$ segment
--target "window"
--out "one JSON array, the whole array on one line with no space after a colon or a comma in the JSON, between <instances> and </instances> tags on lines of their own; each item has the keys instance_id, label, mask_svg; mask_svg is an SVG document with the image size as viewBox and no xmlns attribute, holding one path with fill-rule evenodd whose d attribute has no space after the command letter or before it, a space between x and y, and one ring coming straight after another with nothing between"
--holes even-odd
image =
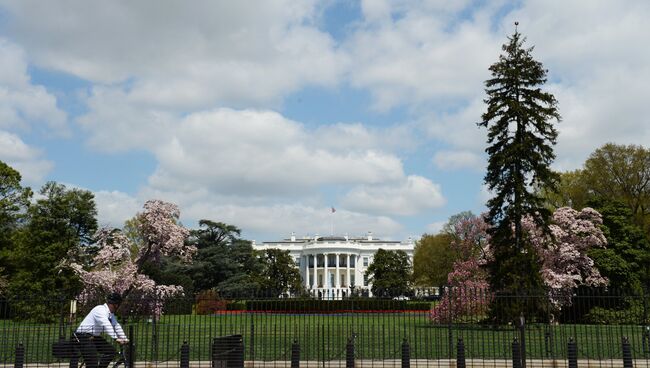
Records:
<instances>
[{"instance_id":1,"label":"window","mask_svg":"<svg viewBox=\"0 0 650 368\"><path fill-rule=\"evenodd\" d=\"M321 288L323 287L322 276L323 275L318 275L317 280L318 278L318 287Z\"/></svg>"},{"instance_id":2,"label":"window","mask_svg":"<svg viewBox=\"0 0 650 368\"><path fill-rule=\"evenodd\" d=\"M327 256L328 262L328 267L332 267L332 268L336 267L336 255L329 255Z\"/></svg>"},{"instance_id":3,"label":"window","mask_svg":"<svg viewBox=\"0 0 650 368\"><path fill-rule=\"evenodd\" d=\"M350 267L353 268L355 267L355 263L356 257L357 256L353 255L350 258Z\"/></svg>"},{"instance_id":4,"label":"window","mask_svg":"<svg viewBox=\"0 0 650 368\"><path fill-rule=\"evenodd\" d=\"M301 258L302 257L299 256L295 257L295 262L298 267L300 267L300 262Z\"/></svg>"},{"instance_id":5,"label":"window","mask_svg":"<svg viewBox=\"0 0 650 368\"><path fill-rule=\"evenodd\" d=\"M346 279L345 274L341 274L340 277L340 286L343 287L347 287L346 284Z\"/></svg>"},{"instance_id":6,"label":"window","mask_svg":"<svg viewBox=\"0 0 650 368\"><path fill-rule=\"evenodd\" d=\"M355 285L355 274L351 274L350 277L350 287L354 287Z\"/></svg>"},{"instance_id":7,"label":"window","mask_svg":"<svg viewBox=\"0 0 650 368\"><path fill-rule=\"evenodd\" d=\"M364 267L368 267L369 262L369 258L367 257L363 257L363 265Z\"/></svg>"},{"instance_id":8,"label":"window","mask_svg":"<svg viewBox=\"0 0 650 368\"><path fill-rule=\"evenodd\" d=\"M368 286L368 277L365 273L364 275L363 282L363 286Z\"/></svg>"}]
</instances>

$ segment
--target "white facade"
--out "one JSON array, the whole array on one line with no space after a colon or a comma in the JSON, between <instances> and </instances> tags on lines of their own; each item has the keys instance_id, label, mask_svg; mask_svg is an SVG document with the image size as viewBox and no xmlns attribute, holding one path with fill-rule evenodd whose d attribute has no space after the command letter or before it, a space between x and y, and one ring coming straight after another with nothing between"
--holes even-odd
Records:
<instances>
[{"instance_id":1,"label":"white facade","mask_svg":"<svg viewBox=\"0 0 650 368\"><path fill-rule=\"evenodd\" d=\"M352 288L359 292L371 294L370 289L371 285L365 276L366 271L378 249L391 250L402 250L407 254L412 265L414 246L414 242L409 238L407 242L393 241L384 241L373 238L372 233L368 233L367 237L360 238L329 236L317 236L298 239L292 234L291 238L274 242L264 242L254 248L258 250L275 249L288 250L299 268L305 288L314 296L326 299L337 299L349 296Z\"/></svg>"}]
</instances>

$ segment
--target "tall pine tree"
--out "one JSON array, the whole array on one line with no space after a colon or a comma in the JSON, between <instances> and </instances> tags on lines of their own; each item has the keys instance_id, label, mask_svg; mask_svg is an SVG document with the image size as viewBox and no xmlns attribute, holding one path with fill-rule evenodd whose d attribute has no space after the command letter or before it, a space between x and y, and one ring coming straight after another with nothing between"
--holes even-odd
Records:
<instances>
[{"instance_id":1,"label":"tall pine tree","mask_svg":"<svg viewBox=\"0 0 650 368\"><path fill-rule=\"evenodd\" d=\"M538 186L554 189L559 176L550 169L550 165L555 157L552 146L556 143L557 133L552 121L560 121L556 99L552 94L542 91L541 87L547 80L547 71L532 55L533 47L524 49L525 38L517 30L508 38L509 42L503 45L503 53L497 62L490 66L491 76L485 83L487 111L482 116L482 120L478 125L488 128L488 149L489 160L485 181L489 189L496 195L486 203L489 209L488 219L495 261L489 263L491 287L498 293L528 293L541 291L542 283L539 273L540 266L536 255L522 230L522 218L530 215L541 228L547 228L551 212L544 206L544 199L535 190ZM510 310L518 314L524 311Z\"/></svg>"}]
</instances>

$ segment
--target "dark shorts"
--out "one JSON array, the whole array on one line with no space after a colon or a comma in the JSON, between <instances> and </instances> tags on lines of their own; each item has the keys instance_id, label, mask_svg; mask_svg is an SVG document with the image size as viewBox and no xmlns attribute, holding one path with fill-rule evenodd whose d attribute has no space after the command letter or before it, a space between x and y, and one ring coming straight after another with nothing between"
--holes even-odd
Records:
<instances>
[{"instance_id":1,"label":"dark shorts","mask_svg":"<svg viewBox=\"0 0 650 368\"><path fill-rule=\"evenodd\" d=\"M75 335L79 341L80 352L87 368L106 368L117 353L114 347L106 341L104 337L85 333L76 333Z\"/></svg>"}]
</instances>

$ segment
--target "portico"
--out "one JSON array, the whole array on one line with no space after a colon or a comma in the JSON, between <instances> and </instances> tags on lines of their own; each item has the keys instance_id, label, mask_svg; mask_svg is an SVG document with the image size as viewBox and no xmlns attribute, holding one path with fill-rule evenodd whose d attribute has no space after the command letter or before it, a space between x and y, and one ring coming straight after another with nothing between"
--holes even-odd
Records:
<instances>
[{"instance_id":1,"label":"portico","mask_svg":"<svg viewBox=\"0 0 650 368\"><path fill-rule=\"evenodd\" d=\"M374 238L370 232L367 237L352 238L347 236L341 237L334 236L322 237L317 236L298 239L292 234L291 238L276 242L265 242L255 247L260 250L272 248L284 250L288 250L300 271L305 288L314 296L325 299L338 299L348 297L353 290L359 293L371 295L371 286L364 274L371 263L375 252L379 249L405 251L412 261L414 242L409 238L407 242L393 241L384 241Z\"/></svg>"}]
</instances>

